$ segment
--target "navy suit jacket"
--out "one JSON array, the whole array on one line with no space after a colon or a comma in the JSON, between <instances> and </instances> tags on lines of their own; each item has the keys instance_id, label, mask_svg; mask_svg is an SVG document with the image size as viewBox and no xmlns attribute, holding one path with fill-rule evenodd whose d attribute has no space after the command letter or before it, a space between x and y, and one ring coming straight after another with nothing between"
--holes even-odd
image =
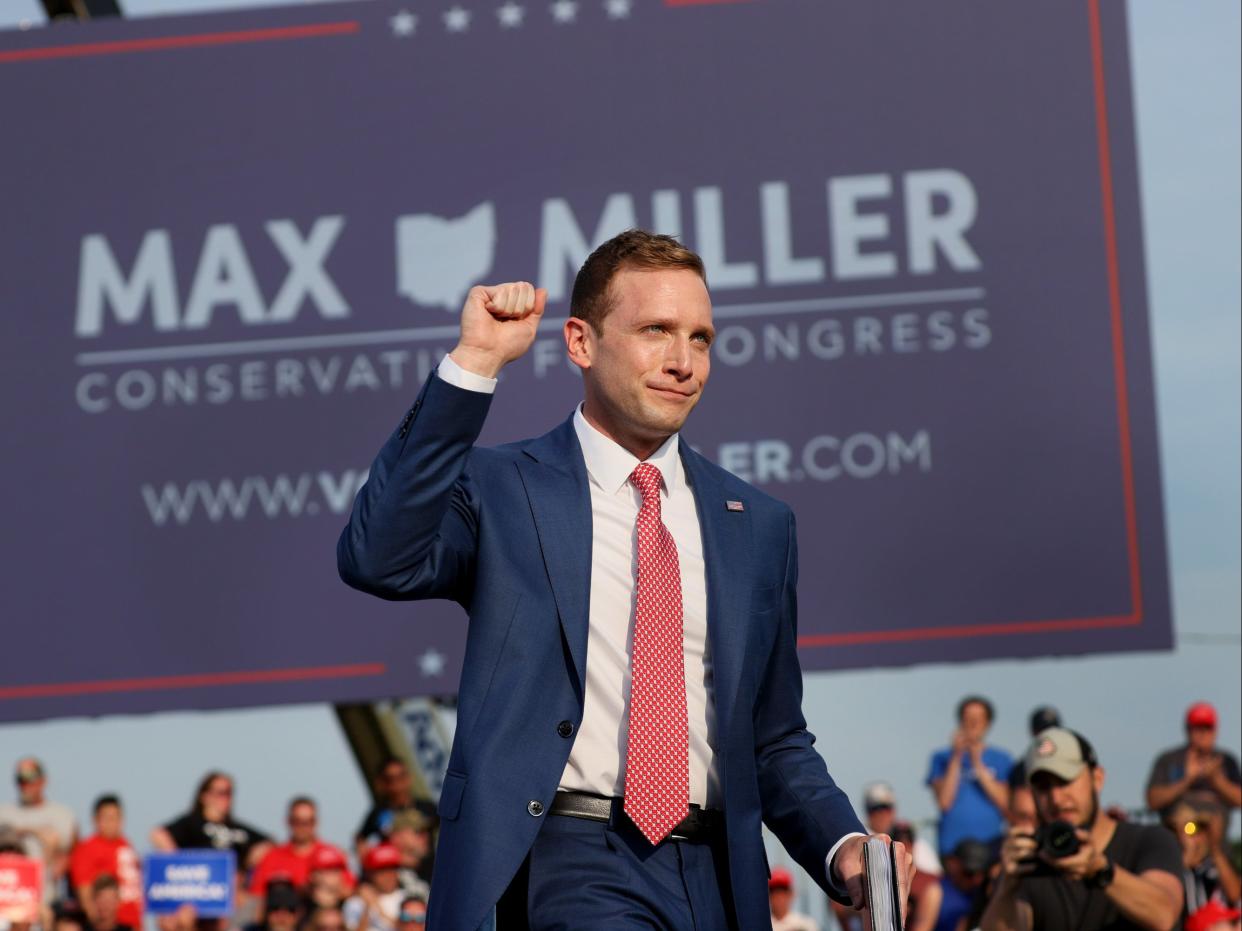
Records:
<instances>
[{"instance_id":1,"label":"navy suit jacket","mask_svg":"<svg viewBox=\"0 0 1242 931\"><path fill-rule=\"evenodd\" d=\"M442 822L429 914L429 931L474 931L483 923L531 848L562 775L583 710L591 572L592 521L587 472L571 418L542 437L496 448L475 447L492 395L459 389L434 375L374 462L338 544L338 570L349 585L387 599L447 598L462 605L470 615L459 697L457 729L439 805ZM761 822L766 823L803 867L827 890L824 857L839 837L863 828L815 750L801 710L802 677L796 653L796 541L791 510L706 460L682 441L680 454L697 503L706 563L708 623L717 725L716 740L734 905L741 929L770 927ZM729 510L727 501L742 501L745 510Z\"/></svg>"}]
</instances>

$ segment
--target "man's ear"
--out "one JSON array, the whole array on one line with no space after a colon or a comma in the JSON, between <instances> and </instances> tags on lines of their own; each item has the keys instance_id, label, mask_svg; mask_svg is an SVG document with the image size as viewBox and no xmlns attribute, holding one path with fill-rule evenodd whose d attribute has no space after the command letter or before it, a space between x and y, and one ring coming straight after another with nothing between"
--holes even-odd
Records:
<instances>
[{"instance_id":1,"label":"man's ear","mask_svg":"<svg viewBox=\"0 0 1242 931\"><path fill-rule=\"evenodd\" d=\"M590 368L594 353L594 343L596 335L591 325L583 319L571 316L566 321L563 328L563 333L566 345L568 358L583 371Z\"/></svg>"},{"instance_id":2,"label":"man's ear","mask_svg":"<svg viewBox=\"0 0 1242 931\"><path fill-rule=\"evenodd\" d=\"M1099 766L1097 766L1093 769L1092 776L1094 788L1097 794L1101 791L1105 780L1105 772L1103 768Z\"/></svg>"}]
</instances>

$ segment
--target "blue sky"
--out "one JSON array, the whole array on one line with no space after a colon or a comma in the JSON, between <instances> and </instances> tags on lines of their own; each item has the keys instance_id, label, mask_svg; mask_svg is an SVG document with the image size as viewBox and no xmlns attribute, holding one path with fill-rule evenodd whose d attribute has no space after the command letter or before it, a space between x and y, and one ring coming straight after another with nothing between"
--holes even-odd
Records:
<instances>
[{"instance_id":1,"label":"blue sky","mask_svg":"<svg viewBox=\"0 0 1242 931\"><path fill-rule=\"evenodd\" d=\"M1242 469L1240 236L1242 143L1240 43L1242 8L1235 0L1203 0L1192 7L1155 0L1131 0L1131 34L1166 514L1178 646L1174 653L996 662L808 675L804 708L836 780L857 800L864 782L882 777L895 785L904 815L919 821L933 817L931 797L922 784L930 752L949 738L954 704L967 691L988 694L999 707L994 742L1016 751L1024 745L1026 713L1036 704L1055 702L1068 722L1095 740L1107 771L1106 800L1137 808L1150 761L1157 751L1181 741L1181 716L1190 702L1204 698L1218 705L1221 741L1236 753L1242 748L1242 563L1239 479ZM86 817L92 797L104 790L120 790L128 803L130 832L143 848L149 828L186 808L196 778L213 766L235 773L238 780L237 814L261 827L279 832L285 800L297 791L320 798L323 833L344 843L366 809L366 792L329 706L303 706L260 711L191 713L0 726L0 767L30 752L46 760L51 778L50 793Z\"/></svg>"}]
</instances>

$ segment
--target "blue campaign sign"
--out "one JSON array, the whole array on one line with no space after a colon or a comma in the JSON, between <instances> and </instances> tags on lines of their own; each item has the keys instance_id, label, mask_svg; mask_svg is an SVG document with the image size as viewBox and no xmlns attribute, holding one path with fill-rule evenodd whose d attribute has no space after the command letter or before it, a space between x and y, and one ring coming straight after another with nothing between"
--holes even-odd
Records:
<instances>
[{"instance_id":1,"label":"blue campaign sign","mask_svg":"<svg viewBox=\"0 0 1242 931\"><path fill-rule=\"evenodd\" d=\"M174 912L183 904L193 905L199 917L226 917L232 915L236 869L236 858L233 851L202 850L184 850L170 853L152 853L145 858L143 870L143 887L147 910L154 914L166 914Z\"/></svg>"}]
</instances>

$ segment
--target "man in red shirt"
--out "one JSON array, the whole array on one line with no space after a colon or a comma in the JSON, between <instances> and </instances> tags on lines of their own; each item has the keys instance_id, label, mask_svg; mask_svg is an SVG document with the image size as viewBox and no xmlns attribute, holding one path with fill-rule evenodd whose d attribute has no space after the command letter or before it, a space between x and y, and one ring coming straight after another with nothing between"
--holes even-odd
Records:
<instances>
[{"instance_id":1,"label":"man in red shirt","mask_svg":"<svg viewBox=\"0 0 1242 931\"><path fill-rule=\"evenodd\" d=\"M133 848L123 834L123 813L119 797L110 794L101 796L94 802L93 813L95 834L79 843L73 848L70 858L69 869L72 885L84 911L93 924L98 920L93 885L99 877L106 875L116 878L120 902L116 918L119 924L137 928L142 927L142 886L139 859Z\"/></svg>"},{"instance_id":2,"label":"man in red shirt","mask_svg":"<svg viewBox=\"0 0 1242 931\"><path fill-rule=\"evenodd\" d=\"M300 890L306 887L312 867L312 860L318 852L325 849L334 852L344 863L344 854L340 849L319 839L317 835L317 809L314 801L302 795L291 800L288 807L287 822L289 830L289 842L273 848L260 862L254 872L249 890L252 894L264 896L268 882L279 877L288 881ZM355 879L346 871L346 878L351 889Z\"/></svg>"}]
</instances>

